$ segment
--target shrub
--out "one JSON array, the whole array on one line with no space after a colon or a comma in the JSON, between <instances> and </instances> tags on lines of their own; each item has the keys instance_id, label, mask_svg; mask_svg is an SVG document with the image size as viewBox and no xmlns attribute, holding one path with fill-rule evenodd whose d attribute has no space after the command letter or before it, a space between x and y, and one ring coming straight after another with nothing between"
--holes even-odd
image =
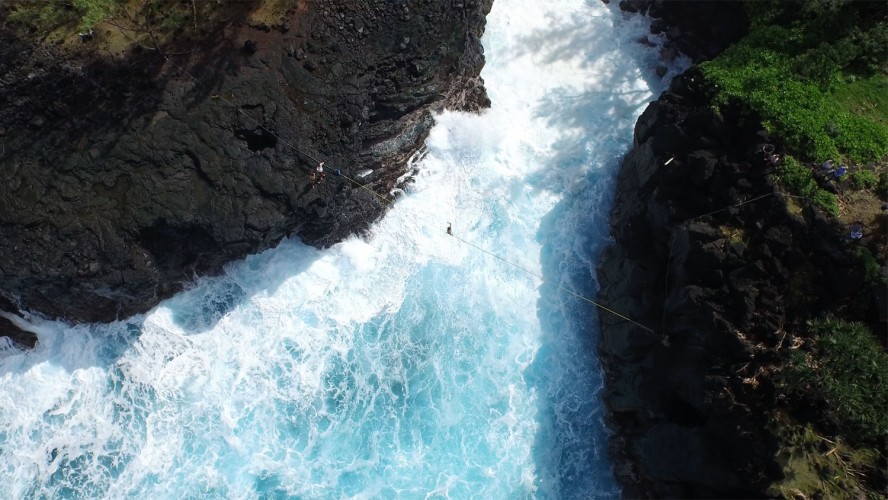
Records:
<instances>
[{"instance_id":1,"label":"shrub","mask_svg":"<svg viewBox=\"0 0 888 500\"><path fill-rule=\"evenodd\" d=\"M876 187L879 182L879 179L873 171L869 170L859 170L851 173L851 182L856 189L868 189Z\"/></svg>"},{"instance_id":2,"label":"shrub","mask_svg":"<svg viewBox=\"0 0 888 500\"><path fill-rule=\"evenodd\" d=\"M787 363L783 381L793 389L822 402L825 407L825 416L838 425L840 433L850 440L860 442L877 442L888 435L888 380L888 355L865 326L834 319L820 319L808 324L813 337L813 350L806 356L798 350L793 353Z\"/></svg>"},{"instance_id":3,"label":"shrub","mask_svg":"<svg viewBox=\"0 0 888 500\"><path fill-rule=\"evenodd\" d=\"M792 194L799 196L812 197L818 188L811 170L791 156L786 156L783 162L778 168L776 172L779 180Z\"/></svg>"},{"instance_id":4,"label":"shrub","mask_svg":"<svg viewBox=\"0 0 888 500\"><path fill-rule=\"evenodd\" d=\"M65 23L70 22L71 16L54 4L27 4L21 3L12 5L8 17L9 21L30 27L37 31L47 31Z\"/></svg>"},{"instance_id":5,"label":"shrub","mask_svg":"<svg viewBox=\"0 0 888 500\"><path fill-rule=\"evenodd\" d=\"M839 216L839 208L838 201L834 194L824 190L819 187L810 169L788 154L776 171L777 179L791 194L807 198L823 210L835 216Z\"/></svg>"},{"instance_id":6,"label":"shrub","mask_svg":"<svg viewBox=\"0 0 888 500\"><path fill-rule=\"evenodd\" d=\"M111 16L124 0L72 0L68 2L30 2L26 0L19 0L11 4L12 8L9 18L13 21L27 25L38 31L47 31L55 29L63 25L74 26L76 23L76 29L85 30L94 26L103 20Z\"/></svg>"},{"instance_id":7,"label":"shrub","mask_svg":"<svg viewBox=\"0 0 888 500\"><path fill-rule=\"evenodd\" d=\"M888 24L884 23L880 23L864 33L859 29L854 32L853 36L856 43L860 48L860 53L856 62L868 71L877 72L882 70L881 66L888 57Z\"/></svg>"},{"instance_id":8,"label":"shrub","mask_svg":"<svg viewBox=\"0 0 888 500\"><path fill-rule=\"evenodd\" d=\"M813 198L814 204L826 212L836 217L838 217L840 213L840 209L837 198L834 194L824 190L818 189Z\"/></svg>"},{"instance_id":9,"label":"shrub","mask_svg":"<svg viewBox=\"0 0 888 500\"><path fill-rule=\"evenodd\" d=\"M804 3L801 12L794 11L790 2L750 3L751 29L749 35L715 58L700 65L701 72L712 90L711 97L714 104L721 105L736 101L761 117L764 125L772 134L780 137L797 157L808 160L843 157L859 164L888 157L888 129L886 125L884 87L887 79L875 61L885 61L880 55L888 53L888 22L864 11L870 7L839 1L818 0ZM871 71L868 76L853 71Z\"/></svg>"},{"instance_id":10,"label":"shrub","mask_svg":"<svg viewBox=\"0 0 888 500\"><path fill-rule=\"evenodd\" d=\"M874 282L879 278L881 266L878 261L873 255L869 249L863 246L859 246L855 248L853 255L863 269L866 281Z\"/></svg>"},{"instance_id":11,"label":"shrub","mask_svg":"<svg viewBox=\"0 0 888 500\"><path fill-rule=\"evenodd\" d=\"M73 0L73 5L80 14L79 28L83 29L88 29L111 16L117 8L122 2L121 0Z\"/></svg>"}]
</instances>

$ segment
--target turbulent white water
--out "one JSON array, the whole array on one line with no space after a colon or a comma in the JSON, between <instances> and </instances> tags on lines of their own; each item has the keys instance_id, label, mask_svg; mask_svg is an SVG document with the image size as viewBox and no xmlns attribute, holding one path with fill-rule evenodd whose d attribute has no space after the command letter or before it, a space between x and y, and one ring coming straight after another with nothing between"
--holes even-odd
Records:
<instances>
[{"instance_id":1,"label":"turbulent white water","mask_svg":"<svg viewBox=\"0 0 888 500\"><path fill-rule=\"evenodd\" d=\"M607 462L600 396L601 379L594 353L596 311L558 287L594 296L593 263L606 237L606 213L618 161L629 147L634 119L663 84L654 74L655 50L636 43L647 27L594 0L496 0L483 41L488 60L483 74L494 106L481 116L447 113L438 117L415 183L367 239L352 239L322 252L291 241L232 266L224 277L202 281L145 316L110 325L40 324L40 346L28 353L5 348L0 355L0 497L276 498L281 497L523 498L613 497L619 494ZM455 235L531 272L511 266L443 232L449 220Z\"/></svg>"}]
</instances>

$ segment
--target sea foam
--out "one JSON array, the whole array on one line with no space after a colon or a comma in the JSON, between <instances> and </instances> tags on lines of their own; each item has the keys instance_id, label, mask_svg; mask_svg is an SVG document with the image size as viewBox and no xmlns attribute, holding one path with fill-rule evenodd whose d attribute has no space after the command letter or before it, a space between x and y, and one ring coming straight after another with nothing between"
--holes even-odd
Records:
<instances>
[{"instance_id":1,"label":"sea foam","mask_svg":"<svg viewBox=\"0 0 888 500\"><path fill-rule=\"evenodd\" d=\"M618 162L630 145L633 121L663 83L654 73L656 50L636 43L647 27L641 18L629 18L595 0L495 0L483 41L488 59L483 74L493 106L479 115L446 112L438 116L413 184L366 238L353 238L321 251L290 241L231 266L222 277L201 280L147 314L108 325L74 325L35 320L41 344L28 353L5 346L0 354L0 477L11 497L276 498L280 497L429 498L613 497L619 494L607 462L600 398L601 378L595 357L596 311L564 289L592 296L596 254L607 241L606 216Z\"/></svg>"}]
</instances>

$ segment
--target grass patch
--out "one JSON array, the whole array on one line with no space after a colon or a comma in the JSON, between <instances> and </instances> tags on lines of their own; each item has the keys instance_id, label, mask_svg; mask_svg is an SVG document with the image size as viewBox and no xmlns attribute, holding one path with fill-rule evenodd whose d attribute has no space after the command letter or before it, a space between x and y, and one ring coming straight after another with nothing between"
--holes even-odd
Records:
<instances>
[{"instance_id":1,"label":"grass patch","mask_svg":"<svg viewBox=\"0 0 888 500\"><path fill-rule=\"evenodd\" d=\"M857 246L852 254L864 271L865 279L869 282L876 283L880 275L880 264L869 249L863 246Z\"/></svg>"},{"instance_id":2,"label":"grass patch","mask_svg":"<svg viewBox=\"0 0 888 500\"><path fill-rule=\"evenodd\" d=\"M839 208L838 201L835 195L820 188L815 179L812 170L788 154L775 172L777 181L785 187L791 194L807 198L820 208L834 216L839 216Z\"/></svg>"},{"instance_id":3,"label":"grass patch","mask_svg":"<svg viewBox=\"0 0 888 500\"><path fill-rule=\"evenodd\" d=\"M858 190L875 188L879 184L879 179L875 172L868 170L859 170L852 173L850 177L853 186Z\"/></svg>"},{"instance_id":4,"label":"grass patch","mask_svg":"<svg viewBox=\"0 0 888 500\"><path fill-rule=\"evenodd\" d=\"M204 41L207 36L228 25L248 24L261 21L275 27L296 4L295 0L94 0L0 0L0 16L6 15L20 36L27 39L35 38L79 50L105 50L113 56L123 56L128 50L138 46L152 50L160 47L185 53L196 42ZM87 44L83 44L77 34L94 29L94 38Z\"/></svg>"},{"instance_id":5,"label":"grass patch","mask_svg":"<svg viewBox=\"0 0 888 500\"><path fill-rule=\"evenodd\" d=\"M714 59L701 64L700 68L712 91L711 99L717 107L738 102L744 110L758 114L769 131L783 139L790 150L804 160L846 159L858 163L876 161L888 156L888 80L884 73L881 44L888 46L888 22L877 16L874 22L859 12L856 5L836 3L837 11L827 9L795 12L796 4L774 2L768 3L756 2L750 9L752 23L749 35Z\"/></svg>"},{"instance_id":6,"label":"grass patch","mask_svg":"<svg viewBox=\"0 0 888 500\"><path fill-rule=\"evenodd\" d=\"M864 325L833 319L822 319L810 322L809 327L813 337L813 345L810 351L795 350L790 357L784 370L782 386L818 403L824 408L823 416L850 442L863 443L880 443L888 433L888 374L888 355Z\"/></svg>"},{"instance_id":7,"label":"grass patch","mask_svg":"<svg viewBox=\"0 0 888 500\"><path fill-rule=\"evenodd\" d=\"M862 475L878 470L881 456L876 448L853 448L841 441L832 440L817 433L811 425L801 425L786 414L778 413L771 420L769 427L778 439L780 443L777 460L783 471L785 477L771 487L768 493L780 498L793 499L822 498L847 498L851 497L876 499L885 497L875 492L862 481Z\"/></svg>"},{"instance_id":8,"label":"grass patch","mask_svg":"<svg viewBox=\"0 0 888 500\"><path fill-rule=\"evenodd\" d=\"M79 22L78 27L82 30L89 29L104 20L112 16L120 5L124 3L122 0L73 0L72 3L79 16Z\"/></svg>"},{"instance_id":9,"label":"grass patch","mask_svg":"<svg viewBox=\"0 0 888 500\"><path fill-rule=\"evenodd\" d=\"M888 126L888 80L882 75L873 75L868 77L860 78L850 74L846 79L846 83L837 87L833 93L834 98L846 109L854 113L867 118L884 126Z\"/></svg>"},{"instance_id":10,"label":"grass patch","mask_svg":"<svg viewBox=\"0 0 888 500\"><path fill-rule=\"evenodd\" d=\"M44 33L66 26L82 31L88 30L107 18L112 16L118 7L125 3L123 0L72 0L68 2L45 2L13 1L9 17L11 21L27 26L35 32Z\"/></svg>"}]
</instances>

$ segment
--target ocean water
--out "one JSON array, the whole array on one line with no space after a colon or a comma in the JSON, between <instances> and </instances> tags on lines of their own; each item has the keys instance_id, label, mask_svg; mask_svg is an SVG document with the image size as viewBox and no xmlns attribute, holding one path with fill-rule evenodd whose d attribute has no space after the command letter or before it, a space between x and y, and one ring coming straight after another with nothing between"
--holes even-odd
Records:
<instances>
[{"instance_id":1,"label":"ocean water","mask_svg":"<svg viewBox=\"0 0 888 500\"><path fill-rule=\"evenodd\" d=\"M0 349L0 498L611 498L619 495L608 462L600 396L602 381L595 353L597 310L564 290L595 297L594 263L607 238L607 213L619 160L629 148L634 120L665 83L655 76L656 49L637 43L648 25L596 0L496 0L483 41L488 61L483 73L493 106L481 116L452 113L439 115L413 185L371 233L320 251L293 241L230 266L222 277L201 280L147 314L108 325L71 325L34 319L41 344L33 350ZM445 234L449 222L457 238Z\"/></svg>"}]
</instances>

